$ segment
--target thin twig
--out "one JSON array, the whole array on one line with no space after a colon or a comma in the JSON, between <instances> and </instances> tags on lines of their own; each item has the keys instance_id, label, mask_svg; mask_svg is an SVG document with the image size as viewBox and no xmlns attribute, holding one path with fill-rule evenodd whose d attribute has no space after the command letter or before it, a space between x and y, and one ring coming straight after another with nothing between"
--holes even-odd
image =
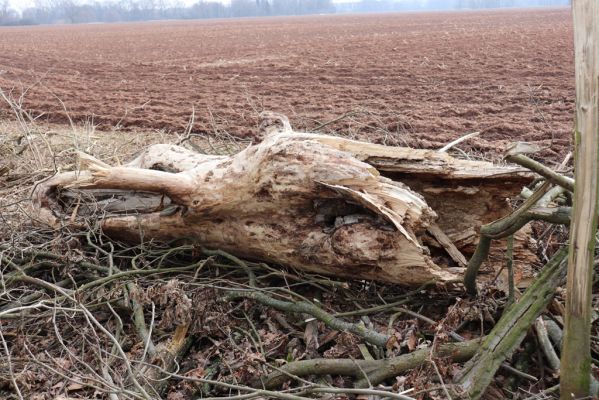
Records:
<instances>
[{"instance_id":1,"label":"thin twig","mask_svg":"<svg viewBox=\"0 0 599 400\"><path fill-rule=\"evenodd\" d=\"M449 143L438 150L441 153L446 152L453 147L458 144L477 136L481 134L480 130L475 132L469 133L464 135L457 139Z\"/></svg>"}]
</instances>

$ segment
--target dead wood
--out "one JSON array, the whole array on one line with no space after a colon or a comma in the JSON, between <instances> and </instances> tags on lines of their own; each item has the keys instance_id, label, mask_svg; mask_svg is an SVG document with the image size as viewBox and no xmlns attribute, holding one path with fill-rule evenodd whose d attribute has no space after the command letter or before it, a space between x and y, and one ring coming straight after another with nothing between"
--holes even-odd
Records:
<instances>
[{"instance_id":1,"label":"dead wood","mask_svg":"<svg viewBox=\"0 0 599 400\"><path fill-rule=\"evenodd\" d=\"M564 188L570 192L574 192L574 179L560 174L554 171L540 163L522 154L509 154L504 158L507 160L513 162L526 168L542 176L549 181Z\"/></svg>"},{"instance_id":2,"label":"dead wood","mask_svg":"<svg viewBox=\"0 0 599 400\"><path fill-rule=\"evenodd\" d=\"M556 288L563 280L566 268L567 248L562 248L552 258L533 284L526 291L517 303L512 304L504 313L502 317L491 331L470 361L466 364L456 380L457 386L454 387L456 394L462 398L478 399L482 396L500 366L513 352L521 343L530 327L552 299Z\"/></svg>"},{"instance_id":3,"label":"dead wood","mask_svg":"<svg viewBox=\"0 0 599 400\"><path fill-rule=\"evenodd\" d=\"M228 291L226 298L228 300L233 300L242 298L251 299L280 311L292 313L307 314L321 321L328 327L335 330L350 332L362 338L367 342L377 346L385 348L392 337L382 334L366 327L363 323L350 323L337 318L319 307L306 301L291 302L275 299L257 290L253 291Z\"/></svg>"},{"instance_id":4,"label":"dead wood","mask_svg":"<svg viewBox=\"0 0 599 400\"><path fill-rule=\"evenodd\" d=\"M449 358L456 362L462 362L471 358L480 345L481 339L474 339L465 342L442 344L435 349L431 348L420 349L408 354L381 360L328 359L314 359L291 362L279 368L274 372L266 376L261 377L254 382L253 386L271 389L279 387L287 381L296 377L304 377L312 375L337 375L352 376L357 379L355 387L367 387L371 385L375 385L429 362L433 358Z\"/></svg>"},{"instance_id":5,"label":"dead wood","mask_svg":"<svg viewBox=\"0 0 599 400\"><path fill-rule=\"evenodd\" d=\"M9 170L10 172L10 167L7 165L0 165L0 177L4 175L8 174Z\"/></svg>"},{"instance_id":6,"label":"dead wood","mask_svg":"<svg viewBox=\"0 0 599 400\"><path fill-rule=\"evenodd\" d=\"M519 164L539 174L546 179L536 190L528 195L524 203L511 213L493 222L482 226L480 230L480 238L475 251L468 263L464 279L464 284L469 294L477 293L476 280L479 269L490 253L493 240L509 237L515 235L531 221L538 220L556 224L569 224L571 207L546 207L566 190L573 190L574 184L572 179L561 175L522 154L515 153L516 149L509 150L506 159ZM564 167L569 160L567 156L562 163ZM518 145L526 145L525 142ZM552 183L558 186L552 187Z\"/></svg>"},{"instance_id":7,"label":"dead wood","mask_svg":"<svg viewBox=\"0 0 599 400\"><path fill-rule=\"evenodd\" d=\"M82 170L60 174L38 185L33 194L33 206L39 220L55 228L70 226L83 228L96 220L108 236L131 242L147 240L187 240L211 248L219 248L241 257L275 263L334 276L378 280L408 285L418 285L429 281L448 282L460 279L460 270L446 267L464 265L464 256L474 251L480 226L511 212L507 200L533 179L530 174L514 167L497 166L487 162L459 160L435 151L389 147L322 135L288 132L280 132L266 137L262 143L251 146L231 157L198 154L174 145L154 145L126 166L112 167L86 155L81 155ZM526 240L519 240L515 254L527 254Z\"/></svg>"}]
</instances>

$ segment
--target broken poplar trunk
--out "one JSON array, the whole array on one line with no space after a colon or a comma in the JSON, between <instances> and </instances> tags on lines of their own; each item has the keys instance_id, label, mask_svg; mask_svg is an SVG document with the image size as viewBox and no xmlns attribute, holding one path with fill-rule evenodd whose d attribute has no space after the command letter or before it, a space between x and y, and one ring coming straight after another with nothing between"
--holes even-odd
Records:
<instances>
[{"instance_id":1,"label":"broken poplar trunk","mask_svg":"<svg viewBox=\"0 0 599 400\"><path fill-rule=\"evenodd\" d=\"M383 146L328 136L287 131L269 135L259 144L250 146L232 157L198 154L174 145L154 145L125 166L112 167L87 155L81 155L82 170L60 174L38 185L33 194L33 206L40 220L56 229L66 225L82 227L98 222L106 235L126 241L155 240L165 241L180 240L192 241L208 248L218 248L245 258L270 262L328 275L415 285L433 280L445 282L461 279L462 268L475 247L480 226L511 212L508 198L515 196L533 177L519 168L493 165L487 162L459 160L440 152ZM514 253L534 257L527 249L527 240L519 240Z\"/></svg>"}]
</instances>

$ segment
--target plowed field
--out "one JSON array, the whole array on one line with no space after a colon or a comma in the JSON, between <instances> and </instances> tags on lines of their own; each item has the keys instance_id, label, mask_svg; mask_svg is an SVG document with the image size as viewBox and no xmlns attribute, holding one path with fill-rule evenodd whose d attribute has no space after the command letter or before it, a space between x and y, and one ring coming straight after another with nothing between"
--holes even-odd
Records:
<instances>
[{"instance_id":1,"label":"plowed field","mask_svg":"<svg viewBox=\"0 0 599 400\"><path fill-rule=\"evenodd\" d=\"M27 27L0 28L0 86L18 96L25 90L24 105L51 122L66 122L65 108L74 120L92 119L103 127L155 129L182 132L194 106L196 114L193 132L226 132L239 137L250 137L258 131L258 113L266 109L288 114L295 128L331 131L380 142L433 148L471 131L482 131L481 135L464 146L467 150L497 153L508 142L518 140L534 141L546 148L544 156L552 158L566 151L570 145L574 100L572 32L569 9L542 9L534 10L322 16L284 18Z\"/></svg>"}]
</instances>

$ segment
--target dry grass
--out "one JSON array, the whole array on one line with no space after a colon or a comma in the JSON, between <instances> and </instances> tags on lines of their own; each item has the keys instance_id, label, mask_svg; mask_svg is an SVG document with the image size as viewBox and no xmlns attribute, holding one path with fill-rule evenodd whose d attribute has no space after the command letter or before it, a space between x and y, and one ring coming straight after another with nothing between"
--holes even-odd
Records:
<instances>
[{"instance_id":1,"label":"dry grass","mask_svg":"<svg viewBox=\"0 0 599 400\"><path fill-rule=\"evenodd\" d=\"M156 143L173 141L173 137L160 132L121 132L115 131L97 132L92 125L74 126L70 128L54 125L27 124L26 129L20 122L8 121L0 121L0 166L6 169L0 180L0 216L4 224L0 231L3 238L17 233L23 223L29 223L30 219L27 214L27 207L31 190L34 184L59 172L77 169L77 152L85 152L114 165L118 165L122 162L131 158L144 147Z\"/></svg>"}]
</instances>

